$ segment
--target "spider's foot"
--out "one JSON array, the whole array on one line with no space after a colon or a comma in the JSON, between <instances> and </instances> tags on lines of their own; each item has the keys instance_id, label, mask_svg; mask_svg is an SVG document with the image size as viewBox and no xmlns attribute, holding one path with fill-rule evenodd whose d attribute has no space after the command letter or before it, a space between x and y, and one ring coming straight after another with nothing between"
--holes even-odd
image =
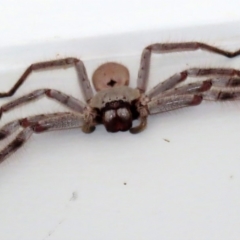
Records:
<instances>
[{"instance_id":1,"label":"spider's foot","mask_svg":"<svg viewBox=\"0 0 240 240\"><path fill-rule=\"evenodd\" d=\"M90 125L86 124L82 126L82 131L85 133L92 133L96 128L97 127Z\"/></svg>"},{"instance_id":2,"label":"spider's foot","mask_svg":"<svg viewBox=\"0 0 240 240\"><path fill-rule=\"evenodd\" d=\"M194 96L191 103L189 104L193 106L198 105L202 102L203 98L202 95L194 95Z\"/></svg>"}]
</instances>

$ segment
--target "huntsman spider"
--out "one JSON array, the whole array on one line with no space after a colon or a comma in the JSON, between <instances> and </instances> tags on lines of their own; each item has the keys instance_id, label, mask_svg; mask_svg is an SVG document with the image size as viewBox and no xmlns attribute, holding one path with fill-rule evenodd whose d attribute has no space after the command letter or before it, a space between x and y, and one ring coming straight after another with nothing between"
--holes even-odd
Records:
<instances>
[{"instance_id":1,"label":"huntsman spider","mask_svg":"<svg viewBox=\"0 0 240 240\"><path fill-rule=\"evenodd\" d=\"M15 120L4 125L0 130L0 140L3 140L21 128L22 129L11 142L0 150L0 163L18 149L28 140L33 133L39 133L56 130L75 128L81 128L84 133L90 133L94 131L96 125L103 124L108 132L129 131L132 133L138 133L146 128L148 115L160 113L186 107L199 105L204 100L212 100L217 101L234 100L240 98L240 70L229 68L191 68L175 74L158 84L153 88L146 92L150 67L150 59L152 53L163 53L183 51L194 51L198 49L231 58L240 55L240 50L233 52L228 51L200 42L183 42L181 43L158 43L147 46L142 52L136 88L132 88L128 86L129 80L129 72L127 68L120 64L112 62L105 63L95 70L93 77L93 83L96 93L95 95L88 77L84 64L80 59L74 58L67 58L63 59L37 63L30 65L11 89L5 93L0 93L0 98L12 96L25 81L31 72L37 70L43 70L47 68L56 68L70 66L74 66L78 75L78 80L80 84L85 102L79 100L62 92L52 89L39 89L1 106L0 111L0 116L14 108L32 101L44 96L57 101L69 109L69 112L59 112L51 114L41 114ZM207 79L179 86L188 77L207 77ZM133 121L139 119L139 125L133 126Z\"/></svg>"}]
</instances>

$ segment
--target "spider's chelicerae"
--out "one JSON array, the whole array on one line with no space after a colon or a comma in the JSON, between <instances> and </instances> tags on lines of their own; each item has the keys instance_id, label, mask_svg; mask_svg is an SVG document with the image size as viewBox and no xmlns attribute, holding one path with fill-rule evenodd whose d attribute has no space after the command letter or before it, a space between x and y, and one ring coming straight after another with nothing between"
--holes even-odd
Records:
<instances>
[{"instance_id":1,"label":"spider's chelicerae","mask_svg":"<svg viewBox=\"0 0 240 240\"><path fill-rule=\"evenodd\" d=\"M58 67L63 67L71 65L75 67L77 72L79 81L83 94L86 103L53 89L39 89L1 106L0 111L0 116L4 113L18 106L39 98L44 95L57 101L69 108L69 112L59 112L51 114L44 114L32 116L10 122L3 126L0 130L0 140L3 140L21 128L23 128L17 135L13 141L0 150L0 162L21 147L30 137L34 133L39 133L47 131L74 128L81 128L83 132L88 133L93 132L97 124L104 124L107 132L129 131L132 133L138 133L146 128L148 115L169 111L185 107L199 105L203 100L232 100L240 98L240 70L229 68L191 68L175 74L157 85L146 93L150 65L151 53L164 53L182 51L192 51L200 49L224 56L230 58L240 55L240 49L234 52L226 51L204 43L196 42L184 42L182 43L158 43L147 46L142 53L136 88L128 87L129 79L129 73L127 68L121 64L109 62L102 65L93 73L93 84L97 92L94 96L83 62L76 58L69 58L45 62L35 63L29 66L13 87L7 93L0 93L0 98L12 96L23 83L31 72L35 70ZM191 77L205 76L209 77L203 81L198 81L176 87L176 86L190 76ZM139 125L132 127L132 122L139 118Z\"/></svg>"}]
</instances>

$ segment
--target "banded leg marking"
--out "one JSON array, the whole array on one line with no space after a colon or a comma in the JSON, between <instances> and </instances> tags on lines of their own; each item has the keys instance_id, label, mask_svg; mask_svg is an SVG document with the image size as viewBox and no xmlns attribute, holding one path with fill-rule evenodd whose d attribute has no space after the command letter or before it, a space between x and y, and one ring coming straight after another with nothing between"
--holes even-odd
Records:
<instances>
[{"instance_id":1,"label":"banded leg marking","mask_svg":"<svg viewBox=\"0 0 240 240\"><path fill-rule=\"evenodd\" d=\"M81 128L83 125L83 115L79 114L70 113L64 114L63 112L63 114L45 119L40 120L29 126L23 129L16 137L16 138L0 151L0 163L2 162L9 156L16 151L26 143L33 133L41 133L47 131L61 130L66 129L77 128ZM38 117L41 119L40 115Z\"/></svg>"},{"instance_id":2,"label":"banded leg marking","mask_svg":"<svg viewBox=\"0 0 240 240\"><path fill-rule=\"evenodd\" d=\"M148 79L150 68L151 54L154 53L160 54L167 53L185 51L195 51L201 49L201 50L210 52L224 56L230 58L236 57L236 56L240 55L240 49L236 51L233 52L221 49L204 43L198 42L184 42L182 43L158 43L150 45L143 50L141 57L140 67L138 72L137 87L141 92L145 92L147 87Z\"/></svg>"},{"instance_id":3,"label":"banded leg marking","mask_svg":"<svg viewBox=\"0 0 240 240\"><path fill-rule=\"evenodd\" d=\"M0 117L5 112L7 112L12 109L16 107L31 101L38 99L44 95L57 101L66 106L72 110L82 113L84 109L86 106L86 104L75 98L71 96L65 94L59 91L51 89L40 89L32 92L28 94L7 103L0 107Z\"/></svg>"},{"instance_id":4,"label":"banded leg marking","mask_svg":"<svg viewBox=\"0 0 240 240\"><path fill-rule=\"evenodd\" d=\"M169 78L153 87L146 95L150 98L156 97L160 94L165 94L165 91L167 91L171 89L177 85L181 82L187 79L187 77L197 77L212 76L214 77L207 80L210 81L216 86L218 85L221 86L236 86L240 84L240 71L235 69L229 68L192 68L187 70L186 70L179 73L175 74ZM204 91L206 85L202 86Z\"/></svg>"},{"instance_id":5,"label":"banded leg marking","mask_svg":"<svg viewBox=\"0 0 240 240\"><path fill-rule=\"evenodd\" d=\"M49 118L55 117L63 115L72 114L68 112L62 112L60 113L46 114L42 114L36 115L29 117L16 120L10 122L4 125L4 126L0 128L0 140L4 140L6 138L11 135L22 127L22 128L26 128L31 126L42 120Z\"/></svg>"},{"instance_id":6,"label":"banded leg marking","mask_svg":"<svg viewBox=\"0 0 240 240\"><path fill-rule=\"evenodd\" d=\"M13 95L26 80L29 75L34 71L38 70L42 70L50 68L57 68L67 66L71 66L71 65L75 66L77 72L79 84L80 84L83 93L84 99L88 102L93 96L93 90L90 84L90 82L87 75L85 67L83 63L80 59L74 58L64 58L66 59L55 60L31 64L8 92L4 92L0 93L0 98L9 97Z\"/></svg>"},{"instance_id":7,"label":"banded leg marking","mask_svg":"<svg viewBox=\"0 0 240 240\"><path fill-rule=\"evenodd\" d=\"M149 102L147 105L148 110L150 115L154 114L159 113L170 111L178 109L185 107L194 106L199 105L202 101L203 97L200 95L181 95L177 96L168 96L157 99L155 99Z\"/></svg>"}]
</instances>

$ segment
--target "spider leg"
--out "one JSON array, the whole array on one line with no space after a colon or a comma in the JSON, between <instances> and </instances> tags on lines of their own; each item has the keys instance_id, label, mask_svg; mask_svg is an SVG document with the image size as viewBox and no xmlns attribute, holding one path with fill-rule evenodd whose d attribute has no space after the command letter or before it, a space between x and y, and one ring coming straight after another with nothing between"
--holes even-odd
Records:
<instances>
[{"instance_id":1,"label":"spider leg","mask_svg":"<svg viewBox=\"0 0 240 240\"><path fill-rule=\"evenodd\" d=\"M202 100L221 101L235 100L240 99L240 88L238 87L230 87L226 88L222 87L213 87L206 91L196 95L192 94L188 94L183 92L178 91L179 90L181 90L181 87L177 89L177 91L177 93L169 95L165 95L153 98L147 104L147 108L150 115L158 113L170 111L181 108L191 106L199 105L202 101ZM185 87L184 85L183 88Z\"/></svg>"},{"instance_id":2,"label":"spider leg","mask_svg":"<svg viewBox=\"0 0 240 240\"><path fill-rule=\"evenodd\" d=\"M72 114L69 112L58 112L60 113L46 114L42 114L36 115L29 117L15 120L10 122L6 124L1 128L0 129L0 140L3 140L14 133L15 132L22 127L22 128L26 128L35 124L39 121L42 120L49 118L55 117L63 115Z\"/></svg>"},{"instance_id":3,"label":"spider leg","mask_svg":"<svg viewBox=\"0 0 240 240\"><path fill-rule=\"evenodd\" d=\"M33 132L31 128L29 127L27 128L26 128L19 133L14 140L1 150L0 151L0 163L1 163L8 157L17 150L29 139Z\"/></svg>"},{"instance_id":4,"label":"spider leg","mask_svg":"<svg viewBox=\"0 0 240 240\"><path fill-rule=\"evenodd\" d=\"M181 82L187 79L187 77L196 77L213 76L220 77L218 78L214 78L214 81L216 85L219 80L219 83L224 82L226 82L226 79L229 79L229 85L234 84L234 80L231 78L235 76L240 76L240 71L232 68L192 68L183 71L174 75L162 82L158 84L150 90L147 94L148 97L152 98L172 88L177 85ZM235 81L236 85L237 81ZM226 84L228 83L223 83Z\"/></svg>"},{"instance_id":5,"label":"spider leg","mask_svg":"<svg viewBox=\"0 0 240 240\"><path fill-rule=\"evenodd\" d=\"M75 66L77 72L78 78L81 88L83 92L84 99L88 102L93 96L93 91L88 78L85 67L83 63L80 59L74 58L67 58L63 59L57 60L43 62L35 63L29 66L18 80L14 85L8 92L4 92L0 93L0 98L12 96L18 89L26 80L30 73L36 70L42 70L50 68L57 68L67 66L71 66L71 65Z\"/></svg>"},{"instance_id":6,"label":"spider leg","mask_svg":"<svg viewBox=\"0 0 240 240\"><path fill-rule=\"evenodd\" d=\"M203 81L199 81L187 84L184 85L176 88L173 88L161 93L161 96L177 95L190 94L196 94L208 91L212 88L227 88L226 91L229 87L234 88L236 88L240 86L240 78L238 77L217 77L215 78L210 78ZM155 96L158 97L158 96L159 95ZM153 99L156 97L152 98Z\"/></svg>"},{"instance_id":7,"label":"spider leg","mask_svg":"<svg viewBox=\"0 0 240 240\"><path fill-rule=\"evenodd\" d=\"M184 94L186 95L178 95L164 96L160 96L157 98L152 99L149 101L145 103L144 100L140 100L140 110L139 108L140 118L139 116L140 123L139 125L130 129L130 132L134 134L138 133L142 131L146 128L147 124L147 116L150 115L159 113L164 112L175 110L180 108L198 105L202 102L203 97L200 95L188 94Z\"/></svg>"},{"instance_id":8,"label":"spider leg","mask_svg":"<svg viewBox=\"0 0 240 240\"><path fill-rule=\"evenodd\" d=\"M50 98L54 99L62 104L75 111L82 113L86 107L86 104L75 98L71 96L65 94L59 91L50 89L40 89L32 92L28 94L9 102L5 104L0 107L0 118L4 112L7 112L12 109L18 106L37 99L44 95Z\"/></svg>"},{"instance_id":9,"label":"spider leg","mask_svg":"<svg viewBox=\"0 0 240 240\"><path fill-rule=\"evenodd\" d=\"M219 78L215 78L188 84L182 86L174 89L171 89L161 94L156 96L149 101L146 105L147 110L150 115L174 110L185 107L194 106L198 105L203 101L201 100L221 101L235 100L240 99L240 77L221 77Z\"/></svg>"},{"instance_id":10,"label":"spider leg","mask_svg":"<svg viewBox=\"0 0 240 240\"><path fill-rule=\"evenodd\" d=\"M223 88L213 88L208 91L203 93L202 95L204 100L217 101L224 101L235 100L239 100L240 98L240 88L229 88L231 89Z\"/></svg>"},{"instance_id":11,"label":"spider leg","mask_svg":"<svg viewBox=\"0 0 240 240\"><path fill-rule=\"evenodd\" d=\"M189 95L177 95L162 97L157 98L152 100L147 103L147 108L150 115L174 110L185 107L194 106L199 105L202 101L203 97L200 95L193 95L187 94Z\"/></svg>"},{"instance_id":12,"label":"spider leg","mask_svg":"<svg viewBox=\"0 0 240 240\"><path fill-rule=\"evenodd\" d=\"M9 156L17 150L24 145L34 132L35 133L40 133L48 131L60 130L67 129L76 128L80 128L84 125L83 114L65 113L67 114L63 114L45 119L40 120L25 128L16 136L16 138L0 151L0 163L2 162Z\"/></svg>"},{"instance_id":13,"label":"spider leg","mask_svg":"<svg viewBox=\"0 0 240 240\"><path fill-rule=\"evenodd\" d=\"M138 74L137 84L137 88L142 92L145 92L147 87L150 65L151 53L167 53L171 52L188 51L194 51L199 49L217 54L230 58L240 55L240 49L236 51L232 52L215 47L204 43L196 42L184 42L180 43L158 43L150 45L143 50L141 58L140 66ZM181 76L178 77L181 79Z\"/></svg>"},{"instance_id":14,"label":"spider leg","mask_svg":"<svg viewBox=\"0 0 240 240\"><path fill-rule=\"evenodd\" d=\"M213 80L211 79L207 79L203 81L199 81L192 83L186 84L182 86L176 88L170 89L162 93L161 94L162 98L164 95L164 97L172 95L178 95L195 94L201 94L201 93L209 90L213 85ZM160 96L158 95L152 98L153 99L157 98Z\"/></svg>"},{"instance_id":15,"label":"spider leg","mask_svg":"<svg viewBox=\"0 0 240 240\"><path fill-rule=\"evenodd\" d=\"M240 71L230 68L226 69L220 68L210 68L206 69L198 68L192 68L176 74L159 84L154 88L145 96L143 94L143 99L140 99L140 122L139 126L135 127L130 130L131 133L137 133L141 131L146 127L147 123L147 115L169 111L184 107L193 106L197 105L201 103L202 99L207 100L232 100L240 98L240 92L237 88L240 84ZM204 80L187 84L176 88L172 88L189 76L191 77L208 76L210 75L215 77ZM213 89L217 87L217 90Z\"/></svg>"}]
</instances>

